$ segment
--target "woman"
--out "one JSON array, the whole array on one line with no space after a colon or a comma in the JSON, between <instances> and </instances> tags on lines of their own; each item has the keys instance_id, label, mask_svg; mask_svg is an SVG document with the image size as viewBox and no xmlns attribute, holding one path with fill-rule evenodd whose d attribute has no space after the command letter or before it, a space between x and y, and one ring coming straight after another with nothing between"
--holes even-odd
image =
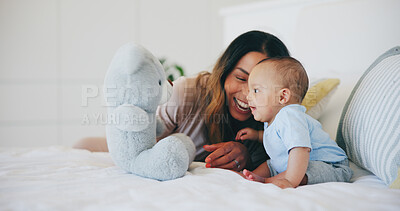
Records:
<instances>
[{"instance_id":1,"label":"woman","mask_svg":"<svg viewBox=\"0 0 400 211\"><path fill-rule=\"evenodd\" d=\"M287 48L276 36L260 31L251 31L241 35L234 40L218 60L211 74L207 72L200 73L196 78L188 78L182 77L174 82L173 95L167 103L159 107L157 113L164 121L166 125L166 129L159 139L173 133L181 132L191 137L196 146L196 161L206 161L206 167L216 167L239 171L244 168L252 170L260 164L264 162L266 158L264 148L260 143L250 141L236 142L235 137L237 132L242 129L248 127L260 130L264 127L262 123L255 121L250 111L246 97L248 92L247 81L249 74L254 66L264 58L279 56L290 56ZM97 138L82 139L75 147L96 151L107 151L106 140Z\"/></svg>"}]
</instances>

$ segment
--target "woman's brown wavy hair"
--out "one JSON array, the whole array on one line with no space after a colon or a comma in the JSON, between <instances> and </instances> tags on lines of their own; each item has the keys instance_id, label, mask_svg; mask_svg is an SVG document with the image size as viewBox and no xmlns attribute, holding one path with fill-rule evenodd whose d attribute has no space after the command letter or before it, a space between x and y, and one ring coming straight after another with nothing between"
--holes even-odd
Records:
<instances>
[{"instance_id":1,"label":"woman's brown wavy hair","mask_svg":"<svg viewBox=\"0 0 400 211\"><path fill-rule=\"evenodd\" d=\"M249 52L259 52L264 54L268 57L285 56L290 56L289 52L283 42L273 35L271 34L260 31L250 31L241 35L231 42L231 43L217 61L213 69L212 73L207 72L203 72L198 75L196 79L196 85L197 89L202 91L196 96L197 108L195 109L202 109L202 113L205 114L205 122L208 132L208 137L212 144L222 142L226 137L226 133L224 133L229 126L228 109L226 95L224 88L224 84L227 77L232 71L240 59Z\"/></svg>"}]
</instances>

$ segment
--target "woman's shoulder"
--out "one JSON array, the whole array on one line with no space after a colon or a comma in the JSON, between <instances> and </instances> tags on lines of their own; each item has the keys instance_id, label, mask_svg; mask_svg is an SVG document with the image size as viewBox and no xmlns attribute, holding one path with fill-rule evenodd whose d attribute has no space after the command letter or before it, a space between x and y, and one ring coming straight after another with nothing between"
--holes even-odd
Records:
<instances>
[{"instance_id":1,"label":"woman's shoulder","mask_svg":"<svg viewBox=\"0 0 400 211\"><path fill-rule=\"evenodd\" d=\"M209 77L209 73L207 72L202 72L197 75L198 76L190 77L182 76L177 79L173 82L173 86L175 87L176 86L180 88L182 87L185 88L198 87L199 85L202 86L202 87L207 85L207 82Z\"/></svg>"},{"instance_id":2,"label":"woman's shoulder","mask_svg":"<svg viewBox=\"0 0 400 211\"><path fill-rule=\"evenodd\" d=\"M192 77L188 77L182 76L173 82L173 97L175 97L176 98L172 100L183 102L181 101L186 101L185 99L193 95L196 90L196 78Z\"/></svg>"},{"instance_id":3,"label":"woman's shoulder","mask_svg":"<svg viewBox=\"0 0 400 211\"><path fill-rule=\"evenodd\" d=\"M195 79L194 77L190 77L182 76L180 77L174 81L173 80L173 84L174 92L176 88L182 89L186 88L191 87L194 85Z\"/></svg>"},{"instance_id":4,"label":"woman's shoulder","mask_svg":"<svg viewBox=\"0 0 400 211\"><path fill-rule=\"evenodd\" d=\"M173 92L179 96L184 99L188 98L192 98L196 96L196 94L200 93L205 89L207 85L208 75L204 74L199 74L198 76L192 77L188 77L182 76L173 82Z\"/></svg>"},{"instance_id":5,"label":"woman's shoulder","mask_svg":"<svg viewBox=\"0 0 400 211\"><path fill-rule=\"evenodd\" d=\"M180 110L180 112L188 113L196 106L196 102L199 96L203 91L206 86L206 81L208 77L204 76L200 76L194 77L186 77L184 76L180 77L173 82L173 92L171 97L165 105L168 106L174 106Z\"/></svg>"}]
</instances>

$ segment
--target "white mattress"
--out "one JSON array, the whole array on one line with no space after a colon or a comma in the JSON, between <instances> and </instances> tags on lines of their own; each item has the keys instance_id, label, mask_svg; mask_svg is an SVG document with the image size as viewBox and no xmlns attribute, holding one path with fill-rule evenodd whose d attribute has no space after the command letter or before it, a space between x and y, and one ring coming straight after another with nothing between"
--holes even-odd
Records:
<instances>
[{"instance_id":1,"label":"white mattress","mask_svg":"<svg viewBox=\"0 0 400 211\"><path fill-rule=\"evenodd\" d=\"M264 210L269 209L278 210L400 210L400 189L389 189L375 176L352 165L356 172L351 183L329 183L305 186L294 189L281 189L271 184L264 184L247 181L231 171L220 169L205 169L204 163L194 162L185 176L176 180L161 182L125 173L114 165L108 153L92 153L82 150L76 150L64 147L49 147L30 149L10 149L0 148L0 210L132 210L208 210L212 209L221 210Z\"/></svg>"}]
</instances>

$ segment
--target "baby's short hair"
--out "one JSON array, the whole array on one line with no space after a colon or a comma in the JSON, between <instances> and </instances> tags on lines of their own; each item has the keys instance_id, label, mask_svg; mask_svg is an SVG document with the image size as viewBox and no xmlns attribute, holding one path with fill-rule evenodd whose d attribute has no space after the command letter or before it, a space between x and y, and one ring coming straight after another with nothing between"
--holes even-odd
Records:
<instances>
[{"instance_id":1,"label":"baby's short hair","mask_svg":"<svg viewBox=\"0 0 400 211\"><path fill-rule=\"evenodd\" d=\"M289 88L298 102L301 103L307 92L309 84L308 76L302 64L297 60L291 57L271 57L273 58L268 58L261 61L257 64L264 63L272 63L274 68L275 73L279 76L280 84L285 88Z\"/></svg>"}]
</instances>

